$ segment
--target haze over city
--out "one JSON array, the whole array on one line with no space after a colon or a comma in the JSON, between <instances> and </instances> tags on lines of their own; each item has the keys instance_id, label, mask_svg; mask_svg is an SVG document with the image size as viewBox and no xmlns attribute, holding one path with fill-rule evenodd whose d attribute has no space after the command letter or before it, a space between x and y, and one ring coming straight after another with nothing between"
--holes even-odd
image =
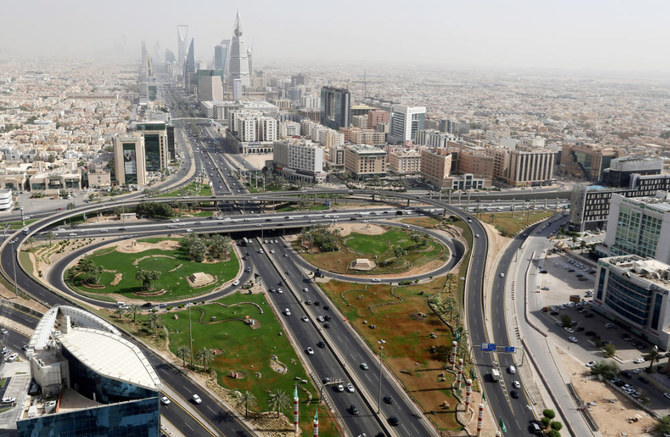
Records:
<instances>
[{"instance_id":1,"label":"haze over city","mask_svg":"<svg viewBox=\"0 0 670 437\"><path fill-rule=\"evenodd\" d=\"M55 2L41 0L34 2L7 2L3 7L4 22L0 34L0 52L3 56L113 58L137 59L139 43L144 40L151 49L157 40L161 47L174 50L176 24L189 24L189 37L195 37L196 58L209 63L213 46L231 34L236 10L240 12L245 36L259 64L352 64L450 68L525 69L532 68L658 74L670 72L670 28L665 20L670 14L670 3L665 1L563 1L559 2L515 1L385 1L306 2L297 0L236 2L228 1L199 1L186 4L178 1L143 1L87 2L70 0Z\"/></svg>"}]
</instances>

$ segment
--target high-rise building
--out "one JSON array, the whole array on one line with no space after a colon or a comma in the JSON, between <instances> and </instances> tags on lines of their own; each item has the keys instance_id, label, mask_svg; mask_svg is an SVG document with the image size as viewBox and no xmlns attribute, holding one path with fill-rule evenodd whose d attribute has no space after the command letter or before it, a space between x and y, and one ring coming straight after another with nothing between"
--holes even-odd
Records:
<instances>
[{"instance_id":1,"label":"high-rise building","mask_svg":"<svg viewBox=\"0 0 670 437\"><path fill-rule=\"evenodd\" d=\"M16 436L22 437L54 435L71 436L160 436L160 393L162 385L154 369L140 348L128 340L113 326L103 319L82 309L64 305L50 308L39 321L27 347L27 354L30 366L29 379L33 379L40 387L39 394L24 393L15 397L21 401L20 411L31 411L26 414L20 414L16 424Z\"/></svg>"},{"instance_id":2,"label":"high-rise building","mask_svg":"<svg viewBox=\"0 0 670 437\"><path fill-rule=\"evenodd\" d=\"M198 101L222 101L224 97L224 93L222 75L223 77L222 71L218 70L198 70L197 75L197 81Z\"/></svg>"},{"instance_id":3,"label":"high-rise building","mask_svg":"<svg viewBox=\"0 0 670 437\"><path fill-rule=\"evenodd\" d=\"M446 149L435 148L428 150L421 150L421 174L427 182L439 189L446 188L450 188L451 184L451 180L449 179L452 163L452 154Z\"/></svg>"},{"instance_id":4,"label":"high-rise building","mask_svg":"<svg viewBox=\"0 0 670 437\"><path fill-rule=\"evenodd\" d=\"M230 40L222 40L219 44L215 46L214 69L222 71L224 80L225 82L225 77L227 77L229 73L228 71L229 65L228 61L230 44Z\"/></svg>"},{"instance_id":5,"label":"high-rise building","mask_svg":"<svg viewBox=\"0 0 670 437\"><path fill-rule=\"evenodd\" d=\"M235 26L230 51L230 65L229 69L230 73L230 77L232 81L239 80L241 87L250 87L250 74L248 54L247 48L243 37L243 33L240 21L239 13L236 15Z\"/></svg>"},{"instance_id":6,"label":"high-rise building","mask_svg":"<svg viewBox=\"0 0 670 437\"><path fill-rule=\"evenodd\" d=\"M644 257L650 257L665 263L670 263L670 244L663 244L670 241L670 203L665 192L658 192L655 197L628 198L619 194L612 194L611 198L605 243L609 250L611 255L619 255L634 254Z\"/></svg>"},{"instance_id":7,"label":"high-rise building","mask_svg":"<svg viewBox=\"0 0 670 437\"><path fill-rule=\"evenodd\" d=\"M421 168L421 154L416 150L396 150L392 151L389 151L388 156L389 170L394 173L399 175L408 174L414 174L420 172Z\"/></svg>"},{"instance_id":8,"label":"high-rise building","mask_svg":"<svg viewBox=\"0 0 670 437\"><path fill-rule=\"evenodd\" d=\"M517 187L518 186L542 186L552 183L553 179L553 172L556 153L550 150L544 149L520 150L512 150L501 148L492 148L487 150L487 154L494 158L493 176L495 181L501 184Z\"/></svg>"},{"instance_id":9,"label":"high-rise building","mask_svg":"<svg viewBox=\"0 0 670 437\"><path fill-rule=\"evenodd\" d=\"M350 94L347 89L328 87L321 88L321 124L337 131L342 127L348 127L350 123L351 110Z\"/></svg>"},{"instance_id":10,"label":"high-rise building","mask_svg":"<svg viewBox=\"0 0 670 437\"><path fill-rule=\"evenodd\" d=\"M284 176L293 180L301 180L307 182L318 182L324 179L326 175L323 171L323 160L324 152L322 148L317 146L308 140L301 139L297 140L291 139L280 141L276 141L273 146L273 160L276 170L281 171Z\"/></svg>"},{"instance_id":11,"label":"high-rise building","mask_svg":"<svg viewBox=\"0 0 670 437\"><path fill-rule=\"evenodd\" d=\"M389 122L389 112L384 110L379 109L370 110L367 114L368 118L368 123L367 127L370 129L377 129L377 126L381 123L385 124Z\"/></svg>"},{"instance_id":12,"label":"high-rise building","mask_svg":"<svg viewBox=\"0 0 670 437\"><path fill-rule=\"evenodd\" d=\"M122 186L135 185L142 186L146 185L145 151L144 138L138 134L131 134L133 135L117 136L114 142L114 160L115 176L117 184Z\"/></svg>"},{"instance_id":13,"label":"high-rise building","mask_svg":"<svg viewBox=\"0 0 670 437\"><path fill-rule=\"evenodd\" d=\"M631 331L664 350L670 348L670 308L668 304L668 297L670 293L670 265L656 260L645 259L637 255L627 255L599 259L592 310L602 313L607 317L628 327Z\"/></svg>"},{"instance_id":14,"label":"high-rise building","mask_svg":"<svg viewBox=\"0 0 670 437\"><path fill-rule=\"evenodd\" d=\"M187 46L188 26L186 25L177 25L178 37L178 57L177 62L181 67L185 61L186 57Z\"/></svg>"},{"instance_id":15,"label":"high-rise building","mask_svg":"<svg viewBox=\"0 0 670 437\"><path fill-rule=\"evenodd\" d=\"M393 105L390 119L389 138L389 142L401 143L416 140L416 133L420 130L424 130L425 124L425 117L426 111L425 107L411 107L403 105Z\"/></svg>"},{"instance_id":16,"label":"high-rise building","mask_svg":"<svg viewBox=\"0 0 670 437\"><path fill-rule=\"evenodd\" d=\"M194 49L194 41L192 38L191 40L184 64L184 85L187 92L192 93L196 91L194 89L197 85L197 81L195 60Z\"/></svg>"},{"instance_id":17,"label":"high-rise building","mask_svg":"<svg viewBox=\"0 0 670 437\"><path fill-rule=\"evenodd\" d=\"M166 123L161 121L147 121L138 123L135 126L136 132L142 135L144 139L144 151L146 172L159 172L167 168L169 161L168 143L167 134Z\"/></svg>"}]
</instances>

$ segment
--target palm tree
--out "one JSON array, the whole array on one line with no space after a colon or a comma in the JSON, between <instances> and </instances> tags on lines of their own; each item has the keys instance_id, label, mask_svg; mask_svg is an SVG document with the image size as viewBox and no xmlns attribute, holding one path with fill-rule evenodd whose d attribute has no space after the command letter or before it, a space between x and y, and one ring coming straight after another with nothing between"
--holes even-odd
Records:
<instances>
[{"instance_id":1,"label":"palm tree","mask_svg":"<svg viewBox=\"0 0 670 437\"><path fill-rule=\"evenodd\" d=\"M268 406L276 413L276 416L279 416L280 412L288 407L290 403L290 399L284 390L278 389L269 392Z\"/></svg>"},{"instance_id":2,"label":"palm tree","mask_svg":"<svg viewBox=\"0 0 670 437\"><path fill-rule=\"evenodd\" d=\"M158 328L162 326L162 320L156 312L151 312L149 315L149 319L150 327L154 333L155 333Z\"/></svg>"},{"instance_id":3,"label":"palm tree","mask_svg":"<svg viewBox=\"0 0 670 437\"><path fill-rule=\"evenodd\" d=\"M207 363L212 361L214 357L214 355L209 348L202 348L196 355L196 360L201 361L202 361L203 367L205 372L207 372Z\"/></svg>"},{"instance_id":4,"label":"palm tree","mask_svg":"<svg viewBox=\"0 0 670 437\"><path fill-rule=\"evenodd\" d=\"M652 373L653 369L653 366L654 362L658 362L660 359L660 353L657 348L658 347L653 347L650 351L644 358L650 361L648 372L648 373Z\"/></svg>"},{"instance_id":5,"label":"palm tree","mask_svg":"<svg viewBox=\"0 0 670 437\"><path fill-rule=\"evenodd\" d=\"M250 392L245 390L244 392L236 392L236 401L238 402L238 406L245 408L245 419L249 418L248 417L248 413L249 407L252 407L256 405L257 400L254 394Z\"/></svg>"},{"instance_id":6,"label":"palm tree","mask_svg":"<svg viewBox=\"0 0 670 437\"><path fill-rule=\"evenodd\" d=\"M123 308L119 307L117 307L114 312L114 313L116 317L121 318L125 312L125 311Z\"/></svg>"},{"instance_id":7,"label":"palm tree","mask_svg":"<svg viewBox=\"0 0 670 437\"><path fill-rule=\"evenodd\" d=\"M185 358L190 355L190 348L187 346L183 345L178 347L177 352L177 356L183 360L183 365L185 368Z\"/></svg>"},{"instance_id":8,"label":"palm tree","mask_svg":"<svg viewBox=\"0 0 670 437\"><path fill-rule=\"evenodd\" d=\"M49 242L49 246L50 245L52 244L52 239L53 239L55 235L53 231L48 231L45 235Z\"/></svg>"},{"instance_id":9,"label":"palm tree","mask_svg":"<svg viewBox=\"0 0 670 437\"><path fill-rule=\"evenodd\" d=\"M129 312L132 314L133 318L133 323L136 323L137 316L140 311L140 306L135 304L131 305L130 304Z\"/></svg>"}]
</instances>

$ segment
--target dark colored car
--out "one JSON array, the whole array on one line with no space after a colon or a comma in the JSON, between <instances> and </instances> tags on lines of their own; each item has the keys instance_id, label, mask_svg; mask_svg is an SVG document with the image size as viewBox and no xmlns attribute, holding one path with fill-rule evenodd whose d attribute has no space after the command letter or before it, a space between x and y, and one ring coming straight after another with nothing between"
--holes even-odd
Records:
<instances>
[{"instance_id":1,"label":"dark colored car","mask_svg":"<svg viewBox=\"0 0 670 437\"><path fill-rule=\"evenodd\" d=\"M396 426L399 424L399 420L394 416L392 416L388 418L388 423L392 426Z\"/></svg>"},{"instance_id":2,"label":"dark colored car","mask_svg":"<svg viewBox=\"0 0 670 437\"><path fill-rule=\"evenodd\" d=\"M357 415L359 414L359 410L358 409L355 405L351 405L349 409L352 415Z\"/></svg>"},{"instance_id":3,"label":"dark colored car","mask_svg":"<svg viewBox=\"0 0 670 437\"><path fill-rule=\"evenodd\" d=\"M393 401L391 397L389 396L385 396L383 399L383 400L386 404L390 404L389 405L393 403Z\"/></svg>"},{"instance_id":4,"label":"dark colored car","mask_svg":"<svg viewBox=\"0 0 670 437\"><path fill-rule=\"evenodd\" d=\"M518 391L514 390L513 389L510 393L510 395L513 399L517 399L519 398L519 394Z\"/></svg>"}]
</instances>

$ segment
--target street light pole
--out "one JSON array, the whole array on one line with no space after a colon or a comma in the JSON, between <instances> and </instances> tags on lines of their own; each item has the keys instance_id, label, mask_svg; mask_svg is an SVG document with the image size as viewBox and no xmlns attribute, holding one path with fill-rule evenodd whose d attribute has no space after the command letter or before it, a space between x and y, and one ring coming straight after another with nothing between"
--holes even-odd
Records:
<instances>
[{"instance_id":1,"label":"street light pole","mask_svg":"<svg viewBox=\"0 0 670 437\"><path fill-rule=\"evenodd\" d=\"M381 391L383 375L383 353L384 347L380 345L384 342L385 342L382 338L382 340L378 341L380 350L380 367L379 378L378 399L378 405L377 414L380 414L381 408Z\"/></svg>"},{"instance_id":2,"label":"street light pole","mask_svg":"<svg viewBox=\"0 0 670 437\"><path fill-rule=\"evenodd\" d=\"M15 242L16 244L16 239L14 239L13 241L12 239L12 243L13 261L14 259L13 266L13 273L15 289L15 294L17 298L18 296L18 287L16 275L16 265L17 261L16 248Z\"/></svg>"}]
</instances>

